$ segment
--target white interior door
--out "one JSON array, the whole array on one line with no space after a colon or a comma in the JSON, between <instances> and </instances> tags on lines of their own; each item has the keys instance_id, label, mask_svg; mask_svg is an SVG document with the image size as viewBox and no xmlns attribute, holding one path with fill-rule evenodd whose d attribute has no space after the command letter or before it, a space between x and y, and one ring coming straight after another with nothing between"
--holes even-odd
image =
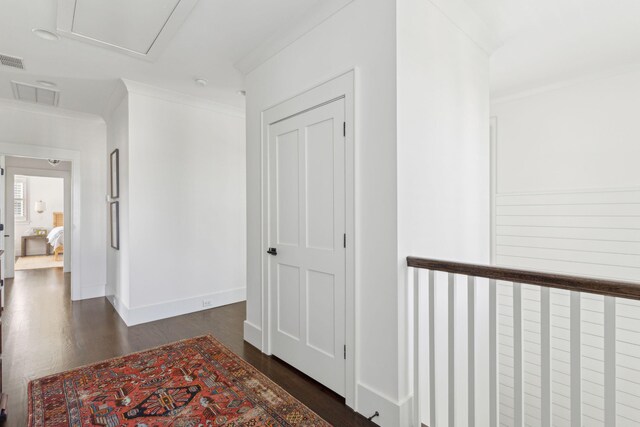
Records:
<instances>
[{"instance_id":1,"label":"white interior door","mask_svg":"<svg viewBox=\"0 0 640 427\"><path fill-rule=\"evenodd\" d=\"M346 252L344 246L345 224L345 141L343 130L345 115L345 99L340 99L306 111L271 125L269 129L269 249L273 253L269 258L269 267L271 294L271 352L275 355L341 395L345 396L345 284Z\"/></svg>"}]
</instances>

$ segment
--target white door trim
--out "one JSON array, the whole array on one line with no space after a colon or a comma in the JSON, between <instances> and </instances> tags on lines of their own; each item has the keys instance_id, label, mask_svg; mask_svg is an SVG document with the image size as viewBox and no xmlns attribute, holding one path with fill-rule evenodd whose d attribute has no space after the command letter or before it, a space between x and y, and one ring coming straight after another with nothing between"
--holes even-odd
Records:
<instances>
[{"instance_id":1,"label":"white door trim","mask_svg":"<svg viewBox=\"0 0 640 427\"><path fill-rule=\"evenodd\" d=\"M69 161L72 163L71 178L71 208L70 213L71 227L69 231L65 230L65 241L69 232L72 250L71 255L71 301L81 300L82 296L80 280L81 275L80 268L80 254L81 250L80 243L81 197L81 180L80 167L81 157L79 151L24 144L0 143L0 154L7 156L28 157L44 159L50 158Z\"/></svg>"},{"instance_id":2,"label":"white door trim","mask_svg":"<svg viewBox=\"0 0 640 427\"><path fill-rule=\"evenodd\" d=\"M345 336L347 349L345 371L345 399L347 406L354 408L356 401L356 382L357 332L356 323L358 308L356 303L357 283L355 263L356 258L355 199L355 70L351 70L343 74L276 105L262 112L261 157L261 199L262 209L261 228L262 306L262 352L271 355L270 319L271 313L269 262L266 245L269 241L269 164L268 151L269 125L325 103L343 97L345 101L346 143L345 157L346 235L346 286L345 305L346 309L345 326Z\"/></svg>"}]
</instances>

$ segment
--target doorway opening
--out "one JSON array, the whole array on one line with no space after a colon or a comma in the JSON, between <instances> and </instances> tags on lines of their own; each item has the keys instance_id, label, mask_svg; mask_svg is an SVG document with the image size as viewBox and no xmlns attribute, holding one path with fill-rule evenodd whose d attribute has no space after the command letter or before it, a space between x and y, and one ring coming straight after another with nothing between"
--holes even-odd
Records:
<instances>
[{"instance_id":1,"label":"doorway opening","mask_svg":"<svg viewBox=\"0 0 640 427\"><path fill-rule=\"evenodd\" d=\"M64 244L64 178L21 175L15 175L13 188L14 200L14 245L15 271L48 268L63 268Z\"/></svg>"},{"instance_id":2,"label":"doorway opening","mask_svg":"<svg viewBox=\"0 0 640 427\"><path fill-rule=\"evenodd\" d=\"M52 159L43 159L7 156L5 160L6 172L5 195L6 228L5 232L6 268L6 277L13 277L24 270L58 269L66 273L70 272L70 255L71 247L70 240L64 230L69 230L69 216L71 201L70 187L71 169L71 162Z\"/></svg>"}]
</instances>

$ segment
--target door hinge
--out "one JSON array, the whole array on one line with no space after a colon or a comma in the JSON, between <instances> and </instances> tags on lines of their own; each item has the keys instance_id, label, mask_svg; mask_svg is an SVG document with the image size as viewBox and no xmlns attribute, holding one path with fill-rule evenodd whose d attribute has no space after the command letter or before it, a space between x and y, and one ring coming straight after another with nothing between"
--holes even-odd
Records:
<instances>
[{"instance_id":1,"label":"door hinge","mask_svg":"<svg viewBox=\"0 0 640 427\"><path fill-rule=\"evenodd\" d=\"M346 122L343 122L343 136L346 137Z\"/></svg>"},{"instance_id":2,"label":"door hinge","mask_svg":"<svg viewBox=\"0 0 640 427\"><path fill-rule=\"evenodd\" d=\"M0 175L4 176L4 172L5 172L4 168L0 168Z\"/></svg>"},{"instance_id":3,"label":"door hinge","mask_svg":"<svg viewBox=\"0 0 640 427\"><path fill-rule=\"evenodd\" d=\"M343 247L346 248L346 234L344 234L343 237Z\"/></svg>"},{"instance_id":4,"label":"door hinge","mask_svg":"<svg viewBox=\"0 0 640 427\"><path fill-rule=\"evenodd\" d=\"M347 348L345 344L344 347L344 358L346 361Z\"/></svg>"}]
</instances>

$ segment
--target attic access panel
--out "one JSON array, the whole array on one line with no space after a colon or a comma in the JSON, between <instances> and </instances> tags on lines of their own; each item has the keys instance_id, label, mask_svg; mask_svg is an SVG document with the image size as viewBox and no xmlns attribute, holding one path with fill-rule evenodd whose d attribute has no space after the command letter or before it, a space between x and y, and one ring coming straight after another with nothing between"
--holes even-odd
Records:
<instances>
[{"instance_id":1,"label":"attic access panel","mask_svg":"<svg viewBox=\"0 0 640 427\"><path fill-rule=\"evenodd\" d=\"M161 53L185 21L189 13L196 4L196 0L58 0L58 32L64 36L104 47L142 59L153 60Z\"/></svg>"}]
</instances>

